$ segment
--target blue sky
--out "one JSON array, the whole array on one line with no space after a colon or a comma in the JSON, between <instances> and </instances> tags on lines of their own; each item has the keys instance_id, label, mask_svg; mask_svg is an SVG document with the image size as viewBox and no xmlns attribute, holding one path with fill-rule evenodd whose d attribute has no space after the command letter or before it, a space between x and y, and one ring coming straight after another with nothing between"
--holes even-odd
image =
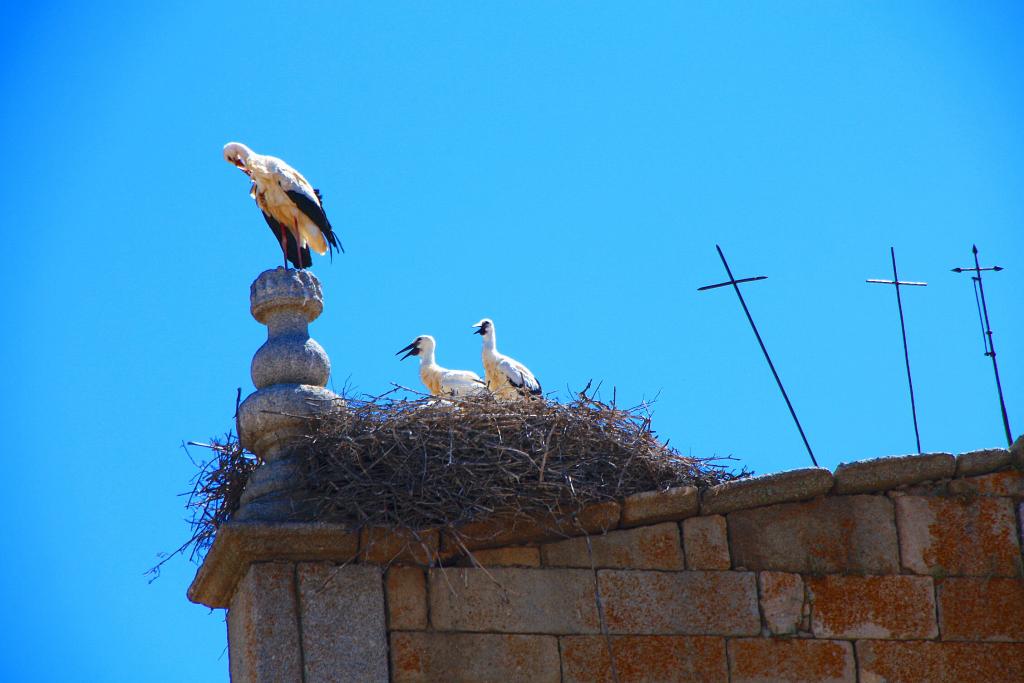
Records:
<instances>
[{"instance_id":1,"label":"blue sky","mask_svg":"<svg viewBox=\"0 0 1024 683\"><path fill-rule=\"evenodd\" d=\"M348 254L313 266L324 287L327 309L311 330L334 361L333 383L372 392L417 381L414 365L392 355L420 333L435 335L442 364L479 370L479 341L468 326L485 315L495 319L502 349L528 363L546 387L563 395L594 378L629 402L657 395L654 427L686 454L734 456L759 473L807 465L807 455L732 292L695 293L698 286L725 279L713 245L721 243L737 276L768 275L746 289L748 302L822 465L914 451L894 294L863 279L889 276L889 246L895 246L903 277L930 283L904 296L923 448L956 452L1004 444L990 363L984 356L969 278L948 270L969 263L971 243L1006 270L985 280L1011 425L1024 430L1024 198L1024 9L1011 3L486 3L329 3L294 6L250 3L6 4L0 10L0 144L7 166L3 178L3 406L8 428L0 664L10 681L226 681L224 615L188 603L183 595L196 567L177 560L151 585L142 572L187 535L180 496L194 470L179 443L222 433L231 426L235 389L252 390L247 368L266 331L248 315L248 284L280 256L239 172L221 160L221 145L233 139L290 161L318 187Z\"/></svg>"}]
</instances>

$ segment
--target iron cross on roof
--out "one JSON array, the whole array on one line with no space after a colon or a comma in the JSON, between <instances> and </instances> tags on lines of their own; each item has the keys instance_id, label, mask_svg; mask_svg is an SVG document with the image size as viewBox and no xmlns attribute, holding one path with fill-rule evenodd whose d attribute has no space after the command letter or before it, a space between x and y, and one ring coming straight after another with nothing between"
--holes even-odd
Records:
<instances>
[{"instance_id":1,"label":"iron cross on roof","mask_svg":"<svg viewBox=\"0 0 1024 683\"><path fill-rule=\"evenodd\" d=\"M1012 445L1013 440L1002 390L993 340L993 333L990 325L982 280L982 272L987 271L998 272L1004 269L999 266L981 267L978 258L978 250L976 245L972 245L972 252L974 256L975 267L961 267L953 268L952 272L959 273L968 272L975 273L972 276L985 350L985 355L991 358L994 371L1003 424L1008 445Z\"/></svg>"},{"instance_id":2,"label":"iron cross on roof","mask_svg":"<svg viewBox=\"0 0 1024 683\"><path fill-rule=\"evenodd\" d=\"M725 268L729 278L727 281L701 287L696 291L703 291L731 285L739 298L740 303L781 392L814 466L819 466L789 398L762 339L758 331L743 297L739 285L744 283L767 279L767 276L760 276L736 279L733 275L720 246L716 244L716 248Z\"/></svg>"},{"instance_id":3,"label":"iron cross on roof","mask_svg":"<svg viewBox=\"0 0 1024 683\"><path fill-rule=\"evenodd\" d=\"M904 316L901 299L900 286L927 286L926 282L901 281L898 276L894 248L890 248L893 272L893 280L871 279L865 281L869 283L893 285L896 291L896 295L900 320L905 360L913 419L913 423L918 453L922 452L919 433L915 400L910 367Z\"/></svg>"}]
</instances>

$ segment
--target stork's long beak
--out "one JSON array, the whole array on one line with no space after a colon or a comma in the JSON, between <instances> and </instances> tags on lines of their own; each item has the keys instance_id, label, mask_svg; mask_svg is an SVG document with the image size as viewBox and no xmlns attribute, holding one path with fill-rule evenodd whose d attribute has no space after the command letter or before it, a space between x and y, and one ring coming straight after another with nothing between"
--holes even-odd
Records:
<instances>
[{"instance_id":1,"label":"stork's long beak","mask_svg":"<svg viewBox=\"0 0 1024 683\"><path fill-rule=\"evenodd\" d=\"M479 325L473 325L474 328L476 328L473 334L483 335L484 334L484 330L483 326Z\"/></svg>"},{"instance_id":2,"label":"stork's long beak","mask_svg":"<svg viewBox=\"0 0 1024 683\"><path fill-rule=\"evenodd\" d=\"M403 360L410 356L418 355L419 351L416 347L417 343L416 340L405 347L399 350L395 355L401 354L404 352L408 352L399 360Z\"/></svg>"}]
</instances>

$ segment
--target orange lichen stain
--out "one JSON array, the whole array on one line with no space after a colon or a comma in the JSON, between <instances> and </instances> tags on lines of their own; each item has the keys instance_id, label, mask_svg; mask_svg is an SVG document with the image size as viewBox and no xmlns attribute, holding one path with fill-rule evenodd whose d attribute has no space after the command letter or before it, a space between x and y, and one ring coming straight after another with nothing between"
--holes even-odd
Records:
<instances>
[{"instance_id":1,"label":"orange lichen stain","mask_svg":"<svg viewBox=\"0 0 1024 683\"><path fill-rule=\"evenodd\" d=\"M740 639L731 641L732 663L731 671L733 679L749 679L771 681L797 681L846 680L846 673L853 673L853 653L849 643L832 641L794 639L767 639Z\"/></svg>"},{"instance_id":2,"label":"orange lichen stain","mask_svg":"<svg viewBox=\"0 0 1024 683\"><path fill-rule=\"evenodd\" d=\"M814 596L814 608L815 634L823 637L928 638L936 636L931 580L923 577L897 576L830 576L822 578L808 578L807 584Z\"/></svg>"},{"instance_id":3,"label":"orange lichen stain","mask_svg":"<svg viewBox=\"0 0 1024 683\"><path fill-rule=\"evenodd\" d=\"M932 683L938 681L955 681L959 683L1007 683L1024 680L1024 643L973 643L874 641L863 641L858 644L858 655L862 677L873 676L870 680L882 680L888 683Z\"/></svg>"},{"instance_id":4,"label":"orange lichen stain","mask_svg":"<svg viewBox=\"0 0 1024 683\"><path fill-rule=\"evenodd\" d=\"M681 548L679 544L678 531L672 533L664 529L644 528L640 532L638 556L643 566L674 567L682 568L681 559ZM628 556L624 561L628 563L634 558Z\"/></svg>"},{"instance_id":5,"label":"orange lichen stain","mask_svg":"<svg viewBox=\"0 0 1024 683\"><path fill-rule=\"evenodd\" d=\"M393 633L391 637L392 652L396 669L404 673L423 673L423 660L422 653L415 646L410 636L402 633Z\"/></svg>"},{"instance_id":6,"label":"orange lichen stain","mask_svg":"<svg viewBox=\"0 0 1024 683\"><path fill-rule=\"evenodd\" d=\"M1002 472L967 478L963 481L972 489L981 495L1019 497L1024 496L1024 473L1014 470L1008 470Z\"/></svg>"},{"instance_id":7,"label":"orange lichen stain","mask_svg":"<svg viewBox=\"0 0 1024 683\"><path fill-rule=\"evenodd\" d=\"M924 548L922 554L925 564L932 569L941 568L943 572L952 575L1020 575L1020 554L1011 502L1003 498L985 498L966 500L933 498L925 499L931 513L931 521L928 526L929 542Z\"/></svg>"},{"instance_id":8,"label":"orange lichen stain","mask_svg":"<svg viewBox=\"0 0 1024 683\"><path fill-rule=\"evenodd\" d=\"M942 639L947 640L966 640L973 641L996 640L1019 641L1024 640L1024 580L1009 578L951 578L941 583L939 593Z\"/></svg>"},{"instance_id":9,"label":"orange lichen stain","mask_svg":"<svg viewBox=\"0 0 1024 683\"><path fill-rule=\"evenodd\" d=\"M636 683L658 681L722 681L727 679L724 639L716 637L693 636L616 636L611 640L615 661L615 670L620 683ZM563 680L567 682L611 683L613 678L606 640L600 636L581 636L563 639Z\"/></svg>"}]
</instances>

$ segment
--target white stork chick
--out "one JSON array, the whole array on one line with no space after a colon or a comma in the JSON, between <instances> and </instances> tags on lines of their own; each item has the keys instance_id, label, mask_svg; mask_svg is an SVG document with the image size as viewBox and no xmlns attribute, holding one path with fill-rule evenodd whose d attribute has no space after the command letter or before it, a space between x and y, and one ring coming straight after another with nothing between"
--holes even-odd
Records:
<instances>
[{"instance_id":1,"label":"white stork chick","mask_svg":"<svg viewBox=\"0 0 1024 683\"><path fill-rule=\"evenodd\" d=\"M493 321L485 318L472 326L478 329L473 333L482 335L482 357L488 389L497 397L503 399L515 399L542 393L541 385L530 370L522 363L497 351L495 330Z\"/></svg>"},{"instance_id":2,"label":"white stork chick","mask_svg":"<svg viewBox=\"0 0 1024 683\"><path fill-rule=\"evenodd\" d=\"M421 335L410 344L397 352L396 355L406 352L400 360L413 356L420 356L420 378L433 396L471 396L483 393L487 389L484 382L475 372L463 370L449 370L437 364L435 357L436 342L431 335Z\"/></svg>"},{"instance_id":3,"label":"white stork chick","mask_svg":"<svg viewBox=\"0 0 1024 683\"><path fill-rule=\"evenodd\" d=\"M279 158L255 153L244 144L232 142L224 146L223 152L225 160L242 170L253 182L249 195L254 198L280 245L285 258L285 269L290 261L299 269L312 266L310 248L322 255L335 248L344 253L323 210L321 195L301 174Z\"/></svg>"}]
</instances>

